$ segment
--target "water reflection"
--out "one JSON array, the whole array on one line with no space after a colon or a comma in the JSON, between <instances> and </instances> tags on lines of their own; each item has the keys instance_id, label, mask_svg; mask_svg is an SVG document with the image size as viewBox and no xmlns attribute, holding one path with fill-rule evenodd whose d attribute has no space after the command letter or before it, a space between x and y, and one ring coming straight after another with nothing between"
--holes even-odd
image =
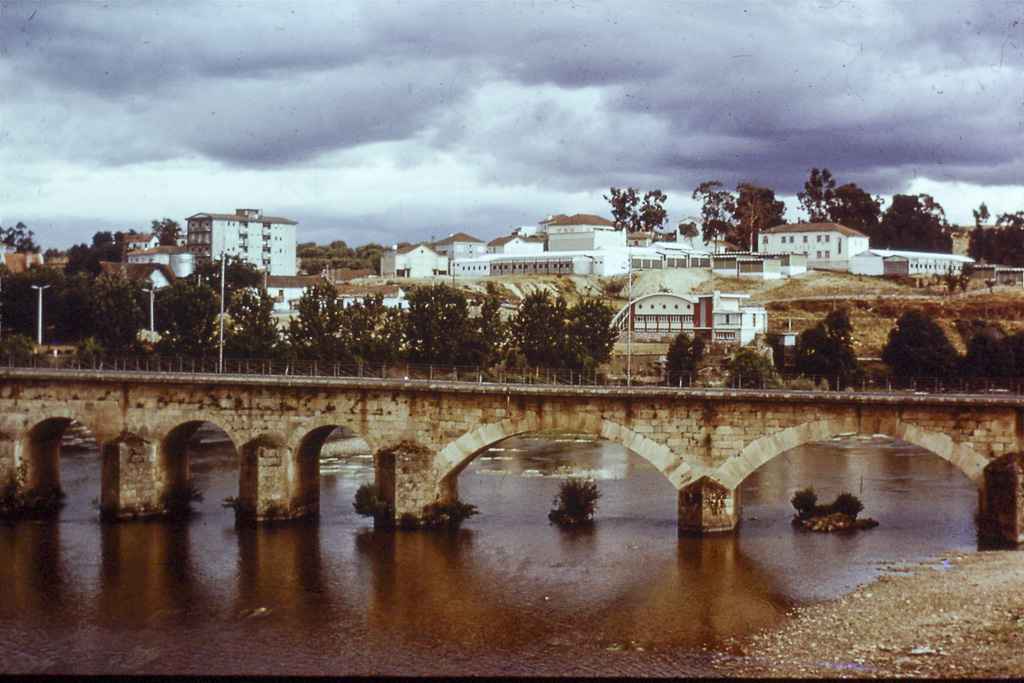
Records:
<instances>
[{"instance_id":1,"label":"water reflection","mask_svg":"<svg viewBox=\"0 0 1024 683\"><path fill-rule=\"evenodd\" d=\"M711 673L680 661L680 653L726 647L729 639L769 625L792 604L838 595L878 573L880 563L975 547L973 516L976 494L972 483L945 462L900 442L850 441L808 445L781 456L752 474L742 487L743 519L737 534L701 539L679 537L676 531L676 491L658 470L615 443L571 438L556 442L524 438L507 440L469 466L460 477L460 496L481 509L456 536L396 532L376 533L351 507L359 483L372 480L371 457L335 454L321 477L322 508L319 526L235 529L233 515L218 502L237 492L237 461L230 446L213 457L197 452L190 469L206 497L187 524L99 524L87 494L71 492L59 522L0 524L0 668L7 672L472 675L476 674L677 675ZM863 534L840 536L800 533L790 525L792 491L810 484L825 500L846 489L858 494L882 526ZM560 481L571 473L594 477L602 490L594 528L566 534L546 521ZM94 493L100 474L94 458L61 458L61 479Z\"/></svg>"}]
</instances>

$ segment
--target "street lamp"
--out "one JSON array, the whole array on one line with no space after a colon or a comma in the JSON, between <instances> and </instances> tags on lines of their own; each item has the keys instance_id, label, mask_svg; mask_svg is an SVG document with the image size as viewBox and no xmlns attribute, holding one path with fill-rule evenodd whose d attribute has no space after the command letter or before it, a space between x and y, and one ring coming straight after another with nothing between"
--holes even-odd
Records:
<instances>
[{"instance_id":1,"label":"street lamp","mask_svg":"<svg viewBox=\"0 0 1024 683\"><path fill-rule=\"evenodd\" d=\"M152 287L149 289L143 289L142 291L149 293L150 297L150 313L149 317L150 319L150 341L152 342L155 334L154 321L154 288Z\"/></svg>"},{"instance_id":2,"label":"street lamp","mask_svg":"<svg viewBox=\"0 0 1024 683\"><path fill-rule=\"evenodd\" d=\"M42 333L43 305L42 296L43 290L50 287L50 285L32 285L32 288L38 290L37 337L37 346L42 346Z\"/></svg>"}]
</instances>

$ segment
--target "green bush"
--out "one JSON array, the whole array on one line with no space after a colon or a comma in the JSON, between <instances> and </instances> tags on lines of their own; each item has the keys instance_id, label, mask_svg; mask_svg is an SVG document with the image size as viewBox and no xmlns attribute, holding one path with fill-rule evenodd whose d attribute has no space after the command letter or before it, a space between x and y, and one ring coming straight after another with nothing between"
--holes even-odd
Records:
<instances>
[{"instance_id":1,"label":"green bush","mask_svg":"<svg viewBox=\"0 0 1024 683\"><path fill-rule=\"evenodd\" d=\"M353 505L355 510L359 515L373 518L375 527L387 528L394 525L394 509L392 505L381 493L375 483L364 483L357 489Z\"/></svg>"},{"instance_id":2,"label":"green bush","mask_svg":"<svg viewBox=\"0 0 1024 683\"><path fill-rule=\"evenodd\" d=\"M423 528L433 531L452 532L457 531L464 520L479 513L476 506L458 501L448 503L437 502L429 504L423 508L421 518Z\"/></svg>"},{"instance_id":3,"label":"green bush","mask_svg":"<svg viewBox=\"0 0 1024 683\"><path fill-rule=\"evenodd\" d=\"M830 506L833 512L838 512L846 515L856 520L858 514L864 509L864 505L857 497L850 493L846 492L840 494Z\"/></svg>"},{"instance_id":4,"label":"green bush","mask_svg":"<svg viewBox=\"0 0 1024 683\"><path fill-rule=\"evenodd\" d=\"M798 519L806 519L815 515L818 509L817 504L817 496L812 488L801 489L796 491L791 499L791 503L796 510Z\"/></svg>"},{"instance_id":5,"label":"green bush","mask_svg":"<svg viewBox=\"0 0 1024 683\"><path fill-rule=\"evenodd\" d=\"M578 526L591 524L600 494L596 482L591 479L577 478L573 477L562 482L558 494L553 502L556 507L549 512L549 521L560 526Z\"/></svg>"}]
</instances>

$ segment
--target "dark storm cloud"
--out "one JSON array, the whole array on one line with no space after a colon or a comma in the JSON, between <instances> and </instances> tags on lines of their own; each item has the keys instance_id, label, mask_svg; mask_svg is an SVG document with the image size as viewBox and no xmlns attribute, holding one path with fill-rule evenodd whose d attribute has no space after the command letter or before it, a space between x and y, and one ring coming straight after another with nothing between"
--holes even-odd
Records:
<instances>
[{"instance_id":1,"label":"dark storm cloud","mask_svg":"<svg viewBox=\"0 0 1024 683\"><path fill-rule=\"evenodd\" d=\"M3 2L0 29L5 159L33 158L103 166L190 159L241 170L296 169L354 157L369 145L386 142L389 159L413 167L444 157L490 187L541 187L576 193L598 193L613 185L659 187L686 196L703 180L760 183L788 195L800 190L811 166L827 166L841 182L855 182L874 194L902 191L916 178L1019 187L1024 176L1024 31L1017 2L753 2L343 3L331 2L73 3ZM473 209L486 219L516 204L513 199L495 209Z\"/></svg>"}]
</instances>

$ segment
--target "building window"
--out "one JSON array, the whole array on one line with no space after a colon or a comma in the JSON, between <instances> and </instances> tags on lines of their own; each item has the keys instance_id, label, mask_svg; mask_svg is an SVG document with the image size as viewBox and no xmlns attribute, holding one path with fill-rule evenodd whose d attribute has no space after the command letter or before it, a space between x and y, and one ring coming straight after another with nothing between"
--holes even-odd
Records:
<instances>
[{"instance_id":1,"label":"building window","mask_svg":"<svg viewBox=\"0 0 1024 683\"><path fill-rule=\"evenodd\" d=\"M805 235L803 237L803 242L806 243L808 242L808 237L809 236Z\"/></svg>"}]
</instances>

